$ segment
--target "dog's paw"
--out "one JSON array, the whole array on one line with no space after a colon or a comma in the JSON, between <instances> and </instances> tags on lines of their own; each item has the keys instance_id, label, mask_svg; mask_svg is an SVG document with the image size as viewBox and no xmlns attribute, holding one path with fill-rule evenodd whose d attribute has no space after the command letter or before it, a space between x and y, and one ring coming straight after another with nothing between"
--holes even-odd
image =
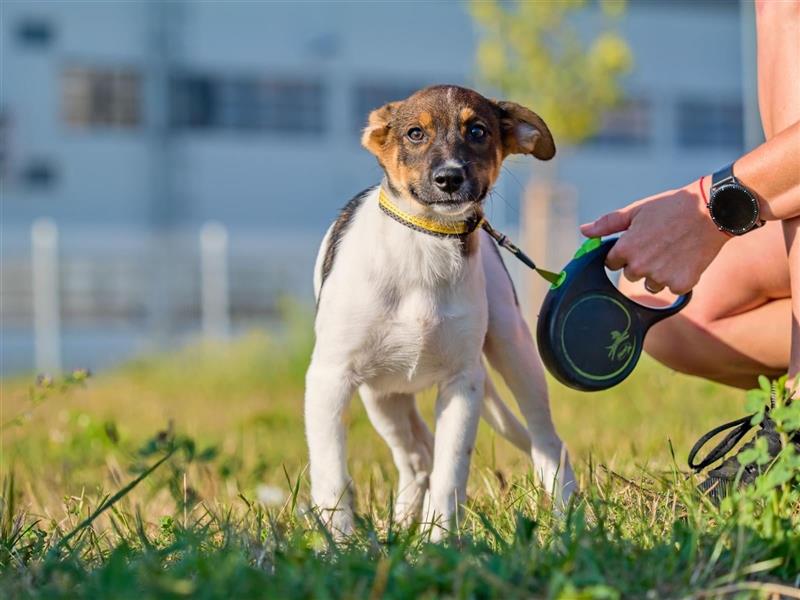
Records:
<instances>
[{"instance_id":1,"label":"dog's paw","mask_svg":"<svg viewBox=\"0 0 800 600\"><path fill-rule=\"evenodd\" d=\"M447 538L448 534L448 530L440 523L432 523L428 525L428 537L431 542L437 544L442 542Z\"/></svg>"},{"instance_id":2,"label":"dog's paw","mask_svg":"<svg viewBox=\"0 0 800 600\"><path fill-rule=\"evenodd\" d=\"M422 513L421 524L421 530L424 536L434 543L439 543L449 538L458 528L459 518L463 513L462 509L452 500L450 495L436 499L430 493L425 495L425 501Z\"/></svg>"},{"instance_id":3,"label":"dog's paw","mask_svg":"<svg viewBox=\"0 0 800 600\"><path fill-rule=\"evenodd\" d=\"M533 449L531 456L535 474L540 484L552 499L555 507L563 508L567 506L573 494L578 491L577 482L568 457L565 447L548 447L546 452L541 450Z\"/></svg>"},{"instance_id":4,"label":"dog's paw","mask_svg":"<svg viewBox=\"0 0 800 600\"><path fill-rule=\"evenodd\" d=\"M354 530L354 517L352 509L348 507L344 507L340 505L335 508L324 508L316 507L314 510L320 522L330 533L334 540L341 541L350 536Z\"/></svg>"},{"instance_id":5,"label":"dog's paw","mask_svg":"<svg viewBox=\"0 0 800 600\"><path fill-rule=\"evenodd\" d=\"M417 475L416 479L412 485L408 486L400 491L394 506L393 522L401 528L407 529L419 523L428 486L428 475L426 473Z\"/></svg>"},{"instance_id":6,"label":"dog's paw","mask_svg":"<svg viewBox=\"0 0 800 600\"><path fill-rule=\"evenodd\" d=\"M397 503L394 508L393 523L402 529L409 529L419 523L421 508L419 505L413 506Z\"/></svg>"},{"instance_id":7,"label":"dog's paw","mask_svg":"<svg viewBox=\"0 0 800 600\"><path fill-rule=\"evenodd\" d=\"M447 540L451 537L451 533L455 531L455 524L454 520L446 519L440 517L432 519L425 519L419 523L419 531L424 539L436 544L441 543Z\"/></svg>"},{"instance_id":8,"label":"dog's paw","mask_svg":"<svg viewBox=\"0 0 800 600\"><path fill-rule=\"evenodd\" d=\"M353 490L352 483L343 487L337 486L319 486L315 489L312 477L312 502L311 507L317 518L337 541L352 535L354 529L353 498Z\"/></svg>"},{"instance_id":9,"label":"dog's paw","mask_svg":"<svg viewBox=\"0 0 800 600\"><path fill-rule=\"evenodd\" d=\"M563 507L567 507L572 499L573 495L579 491L574 475L571 471L563 476L561 476L556 484L554 497L554 501Z\"/></svg>"}]
</instances>

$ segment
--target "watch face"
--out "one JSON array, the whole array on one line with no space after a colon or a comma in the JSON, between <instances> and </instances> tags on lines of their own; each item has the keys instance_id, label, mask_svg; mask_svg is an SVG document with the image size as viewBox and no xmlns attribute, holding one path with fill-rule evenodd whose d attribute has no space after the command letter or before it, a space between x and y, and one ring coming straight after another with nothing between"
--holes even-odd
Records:
<instances>
[{"instance_id":1,"label":"watch face","mask_svg":"<svg viewBox=\"0 0 800 600\"><path fill-rule=\"evenodd\" d=\"M729 183L718 188L713 191L709 207L712 218L717 225L723 229L735 234L745 233L755 226L759 217L759 209L757 201L747 190L735 183Z\"/></svg>"}]
</instances>

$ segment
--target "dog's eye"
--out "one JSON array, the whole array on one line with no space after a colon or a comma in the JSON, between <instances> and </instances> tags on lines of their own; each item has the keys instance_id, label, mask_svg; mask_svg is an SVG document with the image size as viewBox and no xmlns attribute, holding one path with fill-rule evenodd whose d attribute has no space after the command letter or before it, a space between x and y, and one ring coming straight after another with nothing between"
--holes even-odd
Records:
<instances>
[{"instance_id":1,"label":"dog's eye","mask_svg":"<svg viewBox=\"0 0 800 600\"><path fill-rule=\"evenodd\" d=\"M485 127L479 124L475 124L470 127L469 131L469 135L471 139L478 141L482 140L486 137L487 131Z\"/></svg>"},{"instance_id":2,"label":"dog's eye","mask_svg":"<svg viewBox=\"0 0 800 600\"><path fill-rule=\"evenodd\" d=\"M411 141L415 142L421 142L424 138L424 133L422 129L418 127L412 127L407 131L407 136Z\"/></svg>"}]
</instances>

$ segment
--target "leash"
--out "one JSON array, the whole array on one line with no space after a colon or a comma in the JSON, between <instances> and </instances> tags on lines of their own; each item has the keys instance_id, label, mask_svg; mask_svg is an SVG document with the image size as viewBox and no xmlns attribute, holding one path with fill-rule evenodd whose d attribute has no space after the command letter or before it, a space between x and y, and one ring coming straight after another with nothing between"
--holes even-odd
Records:
<instances>
[{"instance_id":1,"label":"leash","mask_svg":"<svg viewBox=\"0 0 800 600\"><path fill-rule=\"evenodd\" d=\"M563 274L550 271L537 267L533 260L509 240L508 236L494 229L482 215L475 215L463 221L453 222L445 222L417 215L409 214L393 204L382 186L379 191L379 205L383 212L398 222L414 230L438 237L463 239L480 227L490 235L500 246L508 251L524 264L550 283L557 286L563 279Z\"/></svg>"},{"instance_id":2,"label":"leash","mask_svg":"<svg viewBox=\"0 0 800 600\"><path fill-rule=\"evenodd\" d=\"M692 470L698 472L721 459L750 431L757 426L751 424L752 414L716 427L699 438L690 451L687 459L688 465ZM731 428L731 430L722 441L709 451L703 459L695 462L695 458L706 443L718 434Z\"/></svg>"},{"instance_id":3,"label":"leash","mask_svg":"<svg viewBox=\"0 0 800 600\"><path fill-rule=\"evenodd\" d=\"M634 370L642 350L645 336L652 325L675 314L688 304L691 293L679 297L670 307L654 308L637 303L621 293L609 279L605 269L605 259L617 240L590 238L579 248L574 257L565 267L559 282L551 286L540 308L537 324L537 340L539 352L546 367L561 382L575 389L586 391L596 391L609 388L621 382Z\"/></svg>"},{"instance_id":4,"label":"leash","mask_svg":"<svg viewBox=\"0 0 800 600\"><path fill-rule=\"evenodd\" d=\"M504 234L494 229L480 212L467 219L457 222L446 222L406 213L392 203L382 187L379 194L379 204L384 213L405 226L429 235L458 239L462 242L480 226L499 245L551 284L540 310L537 326L537 339L539 351L545 366L562 383L581 391L595 391L609 388L623 381L635 368L642 350L645 335L652 325L675 314L688 304L692 293L680 296L671 306L657 309L638 304L622 294L607 277L605 270L605 258L617 239L587 239L563 270L557 273L540 268ZM749 423L742 419L725 425L704 437L692 451L690 458L692 466L708 464L734 445L749 430ZM715 434L732 427L737 427L710 456L699 463L692 462L700 448Z\"/></svg>"},{"instance_id":5,"label":"leash","mask_svg":"<svg viewBox=\"0 0 800 600\"><path fill-rule=\"evenodd\" d=\"M541 276L545 280L554 285L558 285L563 279L563 273L557 273L540 268L527 255L508 239L506 235L496 230L484 219L482 223L482 228L502 247L511 253L524 264Z\"/></svg>"},{"instance_id":6,"label":"leash","mask_svg":"<svg viewBox=\"0 0 800 600\"><path fill-rule=\"evenodd\" d=\"M690 451L687 459L688 465L692 470L698 472L721 459L750 431L759 425L750 423L756 412L744 417L729 422L714 428L699 438ZM694 459L703 447L718 434L729 429L732 429L715 447L710 450L702 460L696 462ZM776 391L773 386L770 395L770 405L766 413L775 408L776 400Z\"/></svg>"}]
</instances>

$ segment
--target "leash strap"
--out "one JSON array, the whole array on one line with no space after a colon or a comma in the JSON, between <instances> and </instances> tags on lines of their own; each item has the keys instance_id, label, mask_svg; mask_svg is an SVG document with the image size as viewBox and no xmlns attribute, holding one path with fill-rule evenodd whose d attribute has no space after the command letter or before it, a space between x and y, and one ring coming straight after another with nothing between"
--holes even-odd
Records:
<instances>
[{"instance_id":1,"label":"leash strap","mask_svg":"<svg viewBox=\"0 0 800 600\"><path fill-rule=\"evenodd\" d=\"M723 458L754 426L750 424L753 414L747 416L724 424L714 428L702 436L694 445L688 455L688 464L691 469L695 471L699 471ZM731 428L731 430L722 441L709 451L702 460L695 462L695 458L699 452L706 443L718 434Z\"/></svg>"},{"instance_id":2,"label":"leash strap","mask_svg":"<svg viewBox=\"0 0 800 600\"><path fill-rule=\"evenodd\" d=\"M499 245L509 251L518 259L548 282L554 285L558 285L561 281L561 274L539 268L535 264L529 257L514 244L510 241L506 235L496 230L484 219L481 226Z\"/></svg>"},{"instance_id":3,"label":"leash strap","mask_svg":"<svg viewBox=\"0 0 800 600\"><path fill-rule=\"evenodd\" d=\"M754 413L716 427L705 434L697 441L690 451L688 457L688 466L693 470L698 472L721 459L751 430L757 426L750 423L756 413ZM729 429L732 430L715 447L710 450L702 460L695 462L695 458L699 452L706 444L710 440L718 434ZM770 406L767 412L775 407L775 391L774 386L770 396Z\"/></svg>"}]
</instances>

